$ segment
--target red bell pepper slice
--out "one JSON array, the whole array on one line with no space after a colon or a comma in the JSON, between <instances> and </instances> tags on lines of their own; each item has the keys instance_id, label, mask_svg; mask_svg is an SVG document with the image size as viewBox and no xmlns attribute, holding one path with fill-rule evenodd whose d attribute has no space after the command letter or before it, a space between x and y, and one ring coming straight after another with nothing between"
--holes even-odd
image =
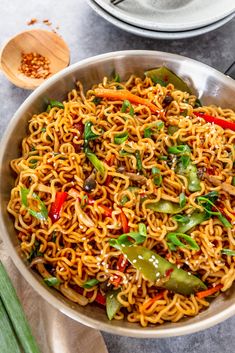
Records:
<instances>
[{"instance_id":1,"label":"red bell pepper slice","mask_svg":"<svg viewBox=\"0 0 235 353\"><path fill-rule=\"evenodd\" d=\"M102 211L105 216L106 217L110 217L111 219L112 215L113 209L110 208L104 205L99 205L99 206L102 210Z\"/></svg>"},{"instance_id":2,"label":"red bell pepper slice","mask_svg":"<svg viewBox=\"0 0 235 353\"><path fill-rule=\"evenodd\" d=\"M108 166L112 166L114 162L115 158L115 155L111 155L110 159L106 161L106 162ZM113 178L111 175L107 175L105 182L105 186L110 186L108 185L112 182Z\"/></svg>"},{"instance_id":3,"label":"red bell pepper slice","mask_svg":"<svg viewBox=\"0 0 235 353\"><path fill-rule=\"evenodd\" d=\"M103 295L99 292L98 292L95 300L98 304L105 305L106 305L106 299L104 295Z\"/></svg>"},{"instance_id":4,"label":"red bell pepper slice","mask_svg":"<svg viewBox=\"0 0 235 353\"><path fill-rule=\"evenodd\" d=\"M225 129L230 129L234 131L235 131L235 123L219 118L211 116L210 115L199 112L193 112L195 116L202 118L207 122L212 123L213 123L220 126Z\"/></svg>"},{"instance_id":5,"label":"red bell pepper slice","mask_svg":"<svg viewBox=\"0 0 235 353\"><path fill-rule=\"evenodd\" d=\"M116 269L121 272L125 272L126 268L127 267L129 262L128 261L124 256L125 255L121 254L118 259L116 266ZM117 275L114 275L114 277L112 281L112 284L116 287L118 287L122 279L122 277Z\"/></svg>"},{"instance_id":6,"label":"red bell pepper slice","mask_svg":"<svg viewBox=\"0 0 235 353\"><path fill-rule=\"evenodd\" d=\"M129 233L128 219L127 218L124 212L121 210L120 216L120 220L122 225L123 232L125 233Z\"/></svg>"},{"instance_id":7,"label":"red bell pepper slice","mask_svg":"<svg viewBox=\"0 0 235 353\"><path fill-rule=\"evenodd\" d=\"M53 223L57 221L60 217L61 212L63 204L66 200L68 195L67 192L56 192L56 195L55 200L52 204L50 209L49 216L51 218L52 222Z\"/></svg>"}]
</instances>

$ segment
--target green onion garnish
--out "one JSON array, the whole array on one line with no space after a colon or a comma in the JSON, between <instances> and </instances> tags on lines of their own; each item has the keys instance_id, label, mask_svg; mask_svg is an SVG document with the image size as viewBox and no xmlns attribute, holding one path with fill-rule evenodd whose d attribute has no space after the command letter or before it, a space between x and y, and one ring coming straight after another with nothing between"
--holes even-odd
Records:
<instances>
[{"instance_id":1,"label":"green onion garnish","mask_svg":"<svg viewBox=\"0 0 235 353\"><path fill-rule=\"evenodd\" d=\"M187 248L191 250L199 250L200 248L194 239L192 239L189 235L182 233L169 233L167 236L167 238L174 246L183 248ZM179 238L180 238L184 239L187 244L187 245L181 242Z\"/></svg>"},{"instance_id":2,"label":"green onion garnish","mask_svg":"<svg viewBox=\"0 0 235 353\"><path fill-rule=\"evenodd\" d=\"M129 246L133 245L133 242L132 242L128 239L131 238L134 240L134 244L140 244L144 242L147 236L147 230L145 224L141 223L138 226L138 232L131 232L124 234L123 234L116 239L111 239L109 240L109 244L113 247L121 251L122 247Z\"/></svg>"},{"instance_id":3,"label":"green onion garnish","mask_svg":"<svg viewBox=\"0 0 235 353\"><path fill-rule=\"evenodd\" d=\"M96 279L94 278L89 280L88 280L83 284L83 288L89 289L93 287L99 283L100 282Z\"/></svg>"},{"instance_id":4,"label":"green onion garnish","mask_svg":"<svg viewBox=\"0 0 235 353\"><path fill-rule=\"evenodd\" d=\"M129 135L128 132L125 132L115 135L114 139L114 143L119 145L123 143L127 140Z\"/></svg>"},{"instance_id":5,"label":"green onion garnish","mask_svg":"<svg viewBox=\"0 0 235 353\"><path fill-rule=\"evenodd\" d=\"M52 99L50 99L49 102L48 108L50 105L50 109L54 107L61 108L59 109L64 109L64 107L63 103L60 102L56 100Z\"/></svg>"},{"instance_id":6,"label":"green onion garnish","mask_svg":"<svg viewBox=\"0 0 235 353\"><path fill-rule=\"evenodd\" d=\"M137 165L137 169L138 171L142 171L143 167L141 158L139 150L138 152L137 150L135 154Z\"/></svg>"},{"instance_id":7,"label":"green onion garnish","mask_svg":"<svg viewBox=\"0 0 235 353\"><path fill-rule=\"evenodd\" d=\"M39 210L40 211L37 211L29 207L28 202L28 198L27 198L30 192L30 190L26 188L21 187L20 194L21 192L21 201L22 203L31 215L36 218L43 221L47 220L48 216L48 211L45 204L44 203L34 192L32 195L32 199L37 202Z\"/></svg>"},{"instance_id":8,"label":"green onion garnish","mask_svg":"<svg viewBox=\"0 0 235 353\"><path fill-rule=\"evenodd\" d=\"M190 153L191 151L189 146L187 145L179 145L177 146L172 146L168 148L168 153L171 154L179 155L181 154Z\"/></svg>"},{"instance_id":9,"label":"green onion garnish","mask_svg":"<svg viewBox=\"0 0 235 353\"><path fill-rule=\"evenodd\" d=\"M180 158L181 164L182 162L182 167L185 169L189 166L190 162L190 156L186 155L182 155Z\"/></svg>"},{"instance_id":10,"label":"green onion garnish","mask_svg":"<svg viewBox=\"0 0 235 353\"><path fill-rule=\"evenodd\" d=\"M89 141L92 140L96 139L97 138L101 136L96 134L95 134L92 129L93 123L91 121L87 121L84 126L84 144L86 149L86 145L87 146Z\"/></svg>"},{"instance_id":11,"label":"green onion garnish","mask_svg":"<svg viewBox=\"0 0 235 353\"><path fill-rule=\"evenodd\" d=\"M126 112L129 107L129 113L133 118L134 116L134 109L133 107L129 101L130 100L124 100L122 105L121 112L124 113Z\"/></svg>"},{"instance_id":12,"label":"green onion garnish","mask_svg":"<svg viewBox=\"0 0 235 353\"><path fill-rule=\"evenodd\" d=\"M152 175L154 176L153 180L155 185L160 186L162 182L162 177L160 173L160 171L157 167L153 167L152 170Z\"/></svg>"},{"instance_id":13,"label":"green onion garnish","mask_svg":"<svg viewBox=\"0 0 235 353\"><path fill-rule=\"evenodd\" d=\"M96 105L100 104L100 103L102 100L102 98L100 97L93 97L95 98L91 101Z\"/></svg>"},{"instance_id":14,"label":"green onion garnish","mask_svg":"<svg viewBox=\"0 0 235 353\"><path fill-rule=\"evenodd\" d=\"M186 197L184 193L180 193L179 197L179 201L180 207L185 207L187 201Z\"/></svg>"},{"instance_id":15,"label":"green onion garnish","mask_svg":"<svg viewBox=\"0 0 235 353\"><path fill-rule=\"evenodd\" d=\"M221 252L221 254L224 254L228 256L235 256L235 250L227 249L222 249Z\"/></svg>"},{"instance_id":16,"label":"green onion garnish","mask_svg":"<svg viewBox=\"0 0 235 353\"><path fill-rule=\"evenodd\" d=\"M151 138L153 133L154 133L154 129L157 128L159 130L161 130L164 126L164 122L160 121L158 121L156 122L151 124L146 128L144 130L144 138Z\"/></svg>"},{"instance_id":17,"label":"green onion garnish","mask_svg":"<svg viewBox=\"0 0 235 353\"><path fill-rule=\"evenodd\" d=\"M122 206L126 204L129 200L129 197L126 195L124 195L121 200L120 203Z\"/></svg>"},{"instance_id":18,"label":"green onion garnish","mask_svg":"<svg viewBox=\"0 0 235 353\"><path fill-rule=\"evenodd\" d=\"M49 286L56 286L60 284L60 280L56 277L47 277L49 278L44 278L44 282Z\"/></svg>"}]
</instances>

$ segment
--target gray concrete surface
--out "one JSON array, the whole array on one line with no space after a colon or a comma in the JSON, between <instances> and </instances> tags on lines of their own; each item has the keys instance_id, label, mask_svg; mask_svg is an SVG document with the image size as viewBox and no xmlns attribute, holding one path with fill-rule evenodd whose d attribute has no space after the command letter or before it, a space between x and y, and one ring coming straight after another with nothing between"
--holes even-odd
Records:
<instances>
[{"instance_id":1,"label":"gray concrete surface","mask_svg":"<svg viewBox=\"0 0 235 353\"><path fill-rule=\"evenodd\" d=\"M1 16L0 27L0 47L11 36L22 30L39 27L47 28L47 26L40 24L29 27L25 23L34 17L41 21L48 18L52 23L52 27L60 26L59 32L67 42L71 51L71 63L93 55L117 50L132 49L138 49L159 50L184 55L195 59L214 67L219 70L225 71L235 59L235 18L224 26L214 31L199 37L189 39L172 41L154 40L138 37L114 27L98 16L92 11L84 0L71 0L67 1L57 0L0 0L0 12ZM110 353L179 353L184 352L197 353L231 353L235 351L235 316L225 322L205 331L183 337L156 340L136 339L115 336L110 334L103 334ZM4 131L13 114L30 92L15 87L0 73L0 137Z\"/></svg>"}]
</instances>

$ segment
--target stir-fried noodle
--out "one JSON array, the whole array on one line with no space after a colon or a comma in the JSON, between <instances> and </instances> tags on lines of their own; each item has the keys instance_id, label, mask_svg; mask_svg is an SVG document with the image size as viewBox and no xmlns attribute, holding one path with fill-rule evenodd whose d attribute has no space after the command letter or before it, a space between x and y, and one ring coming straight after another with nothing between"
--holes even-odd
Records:
<instances>
[{"instance_id":1,"label":"stir-fried noodle","mask_svg":"<svg viewBox=\"0 0 235 353\"><path fill-rule=\"evenodd\" d=\"M170 321L175 322L186 316L195 316L211 302L207 297L229 289L235 278L235 242L234 233L235 211L234 163L235 159L235 131L206 121L201 113L235 122L235 114L232 110L209 106L198 107L196 97L169 84L165 87L154 83L147 77L143 79L132 76L124 83L106 79L85 93L80 82L68 95L68 100L62 103L52 101L48 110L32 117L29 123L29 133L22 143L22 156L10 163L17 176L15 186L12 190L8 210L14 217L22 252L28 259L32 267L40 273L46 282L56 288L72 301L84 305L89 304L107 306L115 300L115 310L107 307L109 318L120 320L125 318L130 322L138 322L143 326ZM163 260L176 265L165 270ZM174 273L174 284L167 285ZM159 258L146 250L151 249ZM185 271L177 272L177 268Z\"/></svg>"}]
</instances>

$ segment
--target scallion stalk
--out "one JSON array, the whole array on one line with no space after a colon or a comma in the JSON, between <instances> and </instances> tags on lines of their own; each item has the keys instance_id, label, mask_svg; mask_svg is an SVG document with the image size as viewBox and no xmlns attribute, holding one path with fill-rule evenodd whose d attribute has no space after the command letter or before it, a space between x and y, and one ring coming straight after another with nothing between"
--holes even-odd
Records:
<instances>
[{"instance_id":1,"label":"scallion stalk","mask_svg":"<svg viewBox=\"0 0 235 353\"><path fill-rule=\"evenodd\" d=\"M23 349L24 353L40 353L39 349L35 340L33 336L29 325L27 321L23 310L15 290L7 273L2 263L0 261L0 296L11 322L16 334L19 341Z\"/></svg>"},{"instance_id":2,"label":"scallion stalk","mask_svg":"<svg viewBox=\"0 0 235 353\"><path fill-rule=\"evenodd\" d=\"M1 300L0 301L0 335L1 349L1 353L21 353L19 346L17 341L11 324L3 304Z\"/></svg>"}]
</instances>

